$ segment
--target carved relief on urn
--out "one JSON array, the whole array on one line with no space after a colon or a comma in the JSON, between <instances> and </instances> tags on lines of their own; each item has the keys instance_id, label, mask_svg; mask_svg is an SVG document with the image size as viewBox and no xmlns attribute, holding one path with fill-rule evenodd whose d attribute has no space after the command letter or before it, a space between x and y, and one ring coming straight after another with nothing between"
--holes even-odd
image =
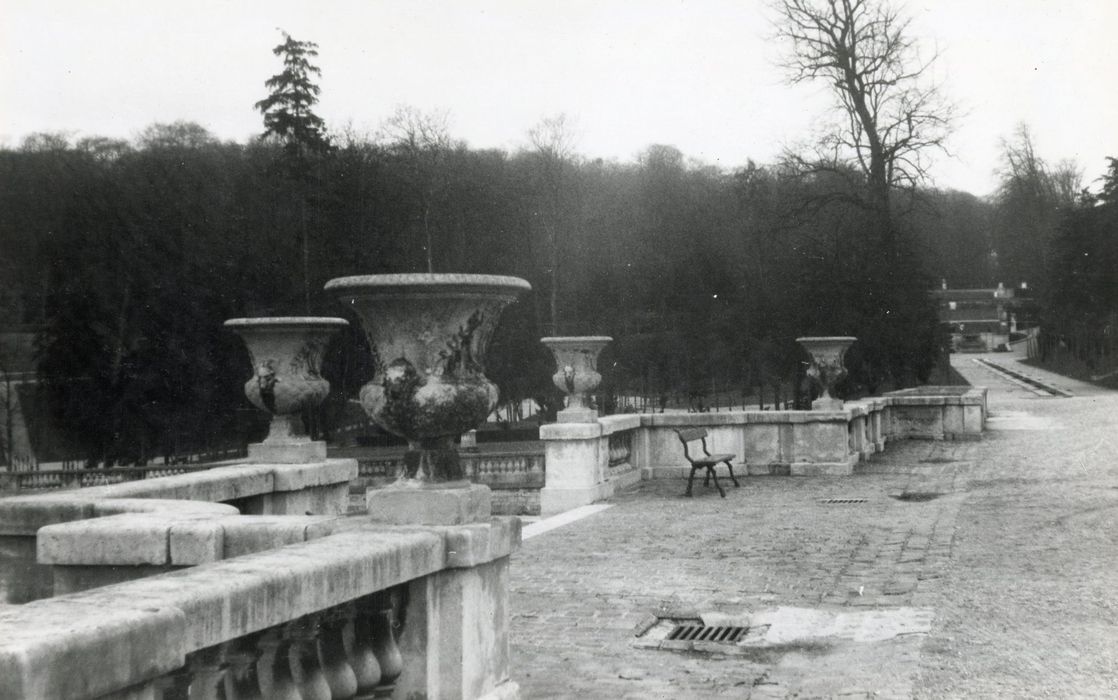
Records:
<instances>
[{"instance_id":1,"label":"carved relief on urn","mask_svg":"<svg viewBox=\"0 0 1118 700\"><path fill-rule=\"evenodd\" d=\"M329 395L330 385L321 375L321 361L331 337L349 324L343 319L324 317L264 317L230 319L223 324L242 338L249 352L254 375L244 385L245 394L252 405L273 415L268 435L262 443L249 445L249 460L260 462L305 462L326 459L325 442L309 440L300 413L318 406Z\"/></svg>"},{"instance_id":2,"label":"carved relief on urn","mask_svg":"<svg viewBox=\"0 0 1118 700\"><path fill-rule=\"evenodd\" d=\"M797 342L806 349L813 359L806 375L821 389L821 396L812 402L812 410L841 410L843 403L841 399L834 398L831 393L835 385L848 373L843 363L846 351L857 339L849 336L834 336L830 337L805 337L797 338Z\"/></svg>"},{"instance_id":3,"label":"carved relief on urn","mask_svg":"<svg viewBox=\"0 0 1118 700\"><path fill-rule=\"evenodd\" d=\"M347 277L331 280L325 287L358 314L375 359L375 377L361 389L360 400L367 414L383 429L407 439L410 445L397 485L467 486L453 439L484 422L498 401L498 388L484 376L484 358L502 309L531 287L525 280L512 277L458 274L398 274Z\"/></svg>"},{"instance_id":4,"label":"carved relief on urn","mask_svg":"<svg viewBox=\"0 0 1118 700\"><path fill-rule=\"evenodd\" d=\"M588 395L599 386L602 378L596 367L598 355L607 344L612 341L612 337L600 336L574 336L570 337L542 337L541 342L551 350L556 360L557 370L552 377L554 385L568 396L566 408L557 413L557 421L561 423L575 423L594 422L598 417L598 412L591 405Z\"/></svg>"}]
</instances>

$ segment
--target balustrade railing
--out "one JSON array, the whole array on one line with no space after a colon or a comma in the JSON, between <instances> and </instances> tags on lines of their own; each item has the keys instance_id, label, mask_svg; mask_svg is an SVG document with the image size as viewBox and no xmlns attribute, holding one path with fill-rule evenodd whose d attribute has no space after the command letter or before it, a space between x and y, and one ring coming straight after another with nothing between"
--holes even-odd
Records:
<instances>
[{"instance_id":1,"label":"balustrade railing","mask_svg":"<svg viewBox=\"0 0 1118 700\"><path fill-rule=\"evenodd\" d=\"M222 464L216 463L156 465L137 467L120 467L89 469L68 469L10 472L0 472L0 488L15 490L67 489L100 486L208 470Z\"/></svg>"},{"instance_id":2,"label":"balustrade railing","mask_svg":"<svg viewBox=\"0 0 1118 700\"><path fill-rule=\"evenodd\" d=\"M503 687L499 697L515 697L515 685L508 676L507 617L493 612L507 609L507 560L519 541L519 522L500 518L456 528L399 530L356 521L332 535L182 570L6 607L0 621L0 698L151 698L159 700L244 700L248 699L341 700L393 697L479 697Z\"/></svg>"},{"instance_id":3,"label":"balustrade railing","mask_svg":"<svg viewBox=\"0 0 1118 700\"><path fill-rule=\"evenodd\" d=\"M313 700L343 700L391 696L394 683L404 670L404 659L398 643L407 591L404 585L371 595L188 654L184 667L154 680L155 696L161 700L243 700L265 698Z\"/></svg>"},{"instance_id":4,"label":"balustrade railing","mask_svg":"<svg viewBox=\"0 0 1118 700\"><path fill-rule=\"evenodd\" d=\"M507 485L521 487L536 485L542 487L545 470L545 453L541 450L537 452L492 452L482 453L462 452L460 456L466 476L477 483L493 486ZM389 455L359 459L359 476L370 478L393 478L403 461L403 453L396 455Z\"/></svg>"},{"instance_id":5,"label":"balustrade railing","mask_svg":"<svg viewBox=\"0 0 1118 700\"><path fill-rule=\"evenodd\" d=\"M404 670L404 659L397 642L402 626L403 611L406 604L406 585L371 595L188 654L184 666L152 681L157 700L255 700L265 698L301 700L348 700L391 696L394 683Z\"/></svg>"}]
</instances>

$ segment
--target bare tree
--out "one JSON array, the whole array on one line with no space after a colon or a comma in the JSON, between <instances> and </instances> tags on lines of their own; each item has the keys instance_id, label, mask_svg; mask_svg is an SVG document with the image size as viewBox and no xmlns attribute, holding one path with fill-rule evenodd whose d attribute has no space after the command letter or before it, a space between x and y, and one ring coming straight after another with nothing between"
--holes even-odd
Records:
<instances>
[{"instance_id":1,"label":"bare tree","mask_svg":"<svg viewBox=\"0 0 1118 700\"><path fill-rule=\"evenodd\" d=\"M410 105L402 105L397 107L393 115L385 121L381 128L381 137L389 142L389 147L407 162L419 202L422 226L424 231L427 272L433 272L433 242L431 221L434 202L439 192L446 188L447 159L450 152L461 145L450 136L448 112L442 111L425 113Z\"/></svg>"},{"instance_id":2,"label":"bare tree","mask_svg":"<svg viewBox=\"0 0 1118 700\"><path fill-rule=\"evenodd\" d=\"M1045 286L1049 270L1050 246L1058 231L1062 210L1071 206L1082 188L1082 172L1073 161L1063 161L1052 167L1038 154L1032 134L1027 125L1019 124L1011 137L1002 141L1001 165L998 170L1001 183L994 199L995 209L993 228L997 251L998 273L1003 281L1015 283L1028 282L1034 289Z\"/></svg>"},{"instance_id":3,"label":"bare tree","mask_svg":"<svg viewBox=\"0 0 1118 700\"><path fill-rule=\"evenodd\" d=\"M544 228L547 251L547 265L550 278L549 303L549 334L558 333L558 300L561 239L571 224L572 169L576 163L575 138L572 121L563 113L545 118L528 131L528 138L540 165L540 190L542 207L536 218Z\"/></svg>"},{"instance_id":4,"label":"bare tree","mask_svg":"<svg viewBox=\"0 0 1118 700\"><path fill-rule=\"evenodd\" d=\"M898 188L913 188L926 178L929 152L945 149L943 144L951 125L954 108L942 99L939 88L928 80L933 59L922 61L910 32L909 22L884 0L779 0L773 8L777 13L777 36L791 47L785 65L792 83L820 80L829 83L845 118L824 138L814 159L801 159L801 164L841 174L859 171L865 178L865 201L858 202L877 214L882 225L881 235L891 240L890 211L891 192Z\"/></svg>"}]
</instances>

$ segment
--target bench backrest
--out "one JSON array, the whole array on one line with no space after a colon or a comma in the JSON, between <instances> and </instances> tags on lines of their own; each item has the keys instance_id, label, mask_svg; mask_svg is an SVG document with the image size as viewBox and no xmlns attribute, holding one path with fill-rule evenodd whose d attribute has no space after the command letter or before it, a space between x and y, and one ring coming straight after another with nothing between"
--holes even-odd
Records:
<instances>
[{"instance_id":1,"label":"bench backrest","mask_svg":"<svg viewBox=\"0 0 1118 700\"><path fill-rule=\"evenodd\" d=\"M677 429L676 432L681 442L686 446L687 443L697 440L704 440L708 436L708 432L706 428L684 428L682 429Z\"/></svg>"},{"instance_id":2,"label":"bench backrest","mask_svg":"<svg viewBox=\"0 0 1118 700\"><path fill-rule=\"evenodd\" d=\"M709 457L710 453L707 447L706 440L708 433L707 429L703 428L684 428L675 430L683 446L684 454L685 458L690 462L697 458L701 458L704 454ZM697 454L693 457L690 453L689 444L695 441L702 441L702 454Z\"/></svg>"}]
</instances>

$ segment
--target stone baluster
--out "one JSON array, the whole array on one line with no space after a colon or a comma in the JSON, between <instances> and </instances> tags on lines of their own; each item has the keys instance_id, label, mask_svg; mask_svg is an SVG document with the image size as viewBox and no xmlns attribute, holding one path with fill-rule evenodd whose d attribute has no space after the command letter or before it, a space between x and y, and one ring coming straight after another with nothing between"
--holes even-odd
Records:
<instances>
[{"instance_id":1,"label":"stone baluster","mask_svg":"<svg viewBox=\"0 0 1118 700\"><path fill-rule=\"evenodd\" d=\"M222 700L220 689L227 674L226 658L228 651L227 644L208 648L187 656L187 665L191 672L191 681L187 700Z\"/></svg>"},{"instance_id":2,"label":"stone baluster","mask_svg":"<svg viewBox=\"0 0 1118 700\"><path fill-rule=\"evenodd\" d=\"M225 675L224 694L226 700L260 700L264 698L258 666L264 650L260 643L260 635L252 634L235 641L227 657L230 671Z\"/></svg>"},{"instance_id":3,"label":"stone baluster","mask_svg":"<svg viewBox=\"0 0 1118 700\"><path fill-rule=\"evenodd\" d=\"M318 644L321 625L317 615L310 615L289 624L287 628L292 644L292 660L296 673L297 684L302 700L332 700L332 693L319 659Z\"/></svg>"},{"instance_id":4,"label":"stone baluster","mask_svg":"<svg viewBox=\"0 0 1118 700\"><path fill-rule=\"evenodd\" d=\"M372 612L356 605L354 609L353 639L351 659L351 664L354 670L357 682L357 698L364 698L373 697L374 690L380 685L382 677L381 669L374 651Z\"/></svg>"},{"instance_id":5,"label":"stone baluster","mask_svg":"<svg viewBox=\"0 0 1118 700\"><path fill-rule=\"evenodd\" d=\"M373 643L373 651L381 670L381 685L391 685L403 671L403 659L396 639L397 613L396 609L400 603L398 595L390 591L374 595L370 601L372 607L366 611L371 619L371 628Z\"/></svg>"},{"instance_id":6,"label":"stone baluster","mask_svg":"<svg viewBox=\"0 0 1118 700\"><path fill-rule=\"evenodd\" d=\"M347 650L347 638L350 634L355 613L354 605L345 605L331 609L322 615L320 640L318 647L320 664L334 700L348 700L354 697L358 690L358 681Z\"/></svg>"},{"instance_id":7,"label":"stone baluster","mask_svg":"<svg viewBox=\"0 0 1118 700\"><path fill-rule=\"evenodd\" d=\"M272 628L265 633L259 643L263 653L263 663L268 670L266 683L261 684L262 696L271 700L304 700L292 672L292 641L286 628Z\"/></svg>"}]
</instances>

